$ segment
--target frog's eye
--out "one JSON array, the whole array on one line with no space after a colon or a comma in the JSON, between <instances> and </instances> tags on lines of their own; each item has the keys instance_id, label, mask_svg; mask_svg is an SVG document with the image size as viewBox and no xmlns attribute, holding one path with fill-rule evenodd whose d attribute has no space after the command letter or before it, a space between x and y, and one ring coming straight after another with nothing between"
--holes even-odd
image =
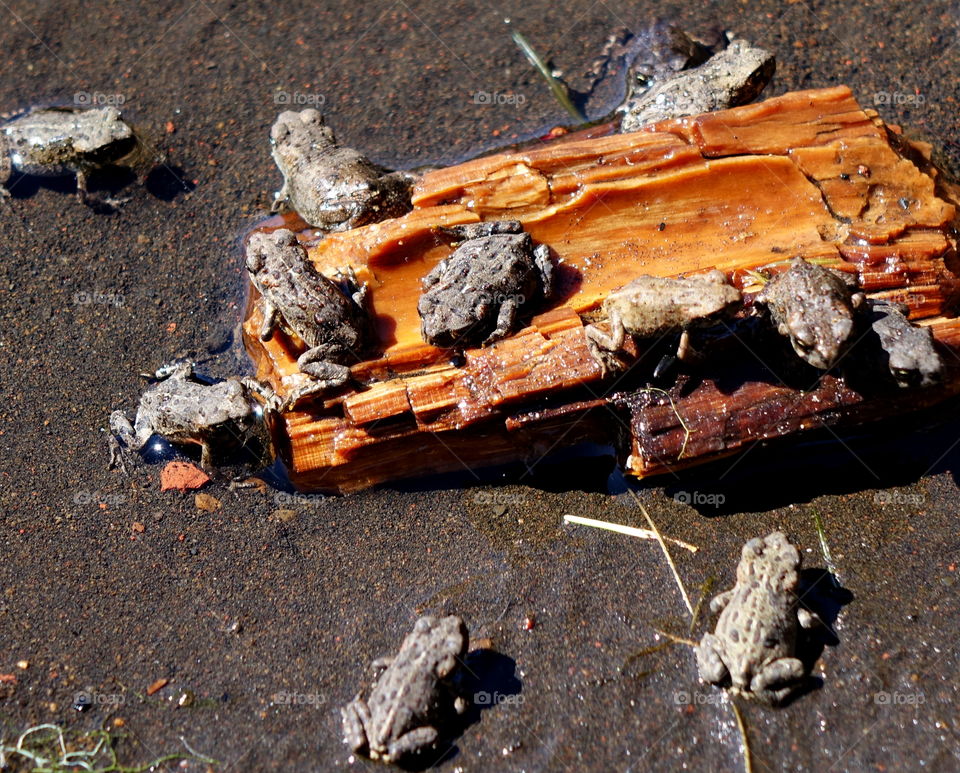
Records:
<instances>
[{"instance_id":1,"label":"frog's eye","mask_svg":"<svg viewBox=\"0 0 960 773\"><path fill-rule=\"evenodd\" d=\"M779 640L775 637L769 636L765 638L763 643L766 648L773 648L779 644Z\"/></svg>"}]
</instances>

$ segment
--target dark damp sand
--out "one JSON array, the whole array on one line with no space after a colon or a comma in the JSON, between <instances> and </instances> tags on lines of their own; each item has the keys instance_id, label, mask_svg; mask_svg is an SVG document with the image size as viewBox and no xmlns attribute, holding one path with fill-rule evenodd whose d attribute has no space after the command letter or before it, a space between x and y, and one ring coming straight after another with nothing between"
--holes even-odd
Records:
<instances>
[{"instance_id":1,"label":"dark damp sand","mask_svg":"<svg viewBox=\"0 0 960 773\"><path fill-rule=\"evenodd\" d=\"M221 376L244 367L234 339L243 298L237 238L263 214L279 182L266 142L281 90L305 105L320 102L341 139L391 166L446 162L542 132L567 119L507 36L504 15L575 81L616 23L611 3L539 1L498 8L486 3L82 3L11 2L0 11L3 66L0 107L10 111L38 103L70 103L77 92L124 95L124 113L157 140L193 191L184 194L169 175L123 189L133 199L118 216L96 215L74 202L67 185L21 182L2 209L0 376L0 525L0 673L17 673L17 686L0 685L5 735L48 720L87 730L115 715L125 720L121 759L140 763L180 748L179 737L237 770L326 770L347 765L337 709L359 688L372 658L394 650L421 611L455 612L501 656L473 659L487 691L510 695L465 730L444 770L732 770L741 765L735 720L716 690L699 685L692 652L680 644L647 654L660 627L686 636L688 623L671 575L656 544L560 523L564 512L644 525L630 496L606 493L610 460L553 462L507 474L507 488L478 485L470 475L339 498L294 500L212 484L205 490L223 502L214 514L195 509L193 495L159 491L160 463L141 467L129 478L107 469L106 419L114 407L134 408L139 374L177 355L217 355L204 369ZM960 753L957 690L957 421L944 408L924 420L822 442L752 450L747 457L641 487L640 496L664 533L702 546L695 557L675 549L677 565L693 598L708 577L728 588L743 541L782 527L800 544L809 568L826 568L811 516L820 514L839 577L853 596L836 625L840 646L828 647L814 669L825 685L780 712L743 706L757 769L849 770L952 769ZM847 82L866 105L893 94L879 109L886 119L917 127L956 153L957 14L950 3L926 3L920 13L892 11L887 3L723 3L699 12L679 3L656 4L694 30L715 21L777 51L779 73L769 93ZM654 14L653 2L616 6L625 24ZM101 702L83 715L70 708L75 692L90 688ZM195 707L175 710L172 701L182 688L197 694ZM685 491L722 509L684 505ZM171 684L148 699L145 688L161 677ZM270 515L283 507L297 512L288 522Z\"/></svg>"}]
</instances>

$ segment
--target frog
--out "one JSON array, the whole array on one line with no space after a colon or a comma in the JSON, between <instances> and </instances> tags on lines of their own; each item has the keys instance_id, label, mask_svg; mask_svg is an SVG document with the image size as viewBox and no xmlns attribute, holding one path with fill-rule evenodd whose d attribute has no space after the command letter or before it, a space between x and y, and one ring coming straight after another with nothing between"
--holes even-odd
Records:
<instances>
[{"instance_id":1,"label":"frog","mask_svg":"<svg viewBox=\"0 0 960 773\"><path fill-rule=\"evenodd\" d=\"M904 388L918 385L923 387L930 386L940 381L943 369L943 362L935 347L931 328L915 325L908 319L909 307L904 304L878 299L867 299L865 309L871 328L878 338L882 349L886 354L887 368L899 387Z\"/></svg>"},{"instance_id":2,"label":"frog","mask_svg":"<svg viewBox=\"0 0 960 773\"><path fill-rule=\"evenodd\" d=\"M775 531L765 537L752 539L744 545L733 588L714 597L710 603L711 612L719 615L714 633L705 633L696 649L696 657L701 678L708 683L719 685L729 682L731 691L737 695L771 705L780 705L800 688L807 676L806 667L796 653L800 628L811 629L822 624L816 614L799 605L798 592L801 555L783 532Z\"/></svg>"},{"instance_id":3,"label":"frog","mask_svg":"<svg viewBox=\"0 0 960 773\"><path fill-rule=\"evenodd\" d=\"M120 109L113 105L87 109L64 107L35 108L5 123L0 128L0 186L0 195L10 195L5 186L14 170L28 176L49 177L76 175L78 201L92 207L102 206L117 207L125 201L117 198L98 198L88 193L87 182L90 173L105 166L116 165L134 156L139 146L139 141L131 126L123 120Z\"/></svg>"},{"instance_id":4,"label":"frog","mask_svg":"<svg viewBox=\"0 0 960 773\"><path fill-rule=\"evenodd\" d=\"M281 228L270 232L255 232L248 238L245 261L252 285L259 292L262 320L259 336L265 342L279 329L300 339L307 348L298 358L299 382L277 407L284 412L306 396L318 396L343 386L351 379L350 361L362 360L372 336L370 316L366 306L367 285L358 282L352 267L339 271L337 283L318 272L293 231Z\"/></svg>"},{"instance_id":5,"label":"frog","mask_svg":"<svg viewBox=\"0 0 960 773\"><path fill-rule=\"evenodd\" d=\"M440 617L426 615L417 620L411 633L405 638L397 655L391 658L382 658L374 662L375 679L368 698L364 700L360 693L341 711L344 739L355 753L362 753L373 759L391 763L435 746L442 734L440 727L456 715L462 715L469 706L469 700L458 692L457 682L468 647L469 635L463 620L455 615Z\"/></svg>"},{"instance_id":6,"label":"frog","mask_svg":"<svg viewBox=\"0 0 960 773\"><path fill-rule=\"evenodd\" d=\"M118 466L125 470L129 451L140 452L154 436L160 436L175 444L199 444L201 448L201 466L206 470L214 469L214 455L230 446L242 446L248 439L264 433L264 407L256 397L269 404L274 396L269 386L247 377L232 377L213 384L197 376L194 362L186 360L162 366L152 375L154 383L143 392L133 424L122 410L114 411L110 417L110 468Z\"/></svg>"},{"instance_id":7,"label":"frog","mask_svg":"<svg viewBox=\"0 0 960 773\"><path fill-rule=\"evenodd\" d=\"M322 114L313 107L299 112L287 111L280 114L271 128L270 139L273 157L284 178L283 186L275 197L272 210L277 211L289 205L308 223L323 233L346 230L402 215L411 210L411 186L416 176L406 172L392 172L375 164L357 150L339 145L332 129L325 124Z\"/></svg>"},{"instance_id":8,"label":"frog","mask_svg":"<svg viewBox=\"0 0 960 773\"><path fill-rule=\"evenodd\" d=\"M620 131L624 133L636 131L649 124L728 108L748 103L759 95L773 76L775 69L775 58L773 54L742 39L734 38L725 49L715 54L697 67L676 72L650 84L646 71L631 72L628 77L632 87L626 99L615 111L619 118Z\"/></svg>"},{"instance_id":9,"label":"frog","mask_svg":"<svg viewBox=\"0 0 960 773\"><path fill-rule=\"evenodd\" d=\"M554 291L554 269L548 245L534 243L519 221L506 220L482 222L439 228L441 235L453 239L457 246L449 256L439 262L422 280L423 291L418 301L422 337L428 343L436 347L463 348L478 345L486 346L509 335L515 328L522 310L529 306L552 298Z\"/></svg>"},{"instance_id":10,"label":"frog","mask_svg":"<svg viewBox=\"0 0 960 773\"><path fill-rule=\"evenodd\" d=\"M698 327L708 327L733 316L741 306L742 298L740 291L729 283L726 275L721 270L713 270L702 275L678 278L643 275L610 293L603 301L602 308L608 322L609 333L605 333L595 324L588 325L584 331L591 354L606 372L612 369L610 354L621 350L627 335L640 339L658 338L670 334L681 333L676 355L679 360L689 362L696 359L690 343L690 329Z\"/></svg>"},{"instance_id":11,"label":"frog","mask_svg":"<svg viewBox=\"0 0 960 773\"><path fill-rule=\"evenodd\" d=\"M781 335L787 337L797 356L815 368L825 371L831 368L845 351L857 327L856 311L863 305L866 296L857 290L856 280L847 274L812 263L799 256L790 260L788 269L768 281L754 299L755 306L768 311Z\"/></svg>"}]
</instances>

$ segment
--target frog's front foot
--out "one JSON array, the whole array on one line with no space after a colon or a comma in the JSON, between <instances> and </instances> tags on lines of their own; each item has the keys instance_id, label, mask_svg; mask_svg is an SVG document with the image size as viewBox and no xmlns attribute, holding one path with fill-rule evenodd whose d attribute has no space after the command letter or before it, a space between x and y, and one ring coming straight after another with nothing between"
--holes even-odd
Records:
<instances>
[{"instance_id":1,"label":"frog's front foot","mask_svg":"<svg viewBox=\"0 0 960 773\"><path fill-rule=\"evenodd\" d=\"M604 332L593 323L585 327L584 332L588 349L594 360L600 365L603 376L624 370L624 365L614 354L622 345L622 338L617 344L617 337Z\"/></svg>"}]
</instances>

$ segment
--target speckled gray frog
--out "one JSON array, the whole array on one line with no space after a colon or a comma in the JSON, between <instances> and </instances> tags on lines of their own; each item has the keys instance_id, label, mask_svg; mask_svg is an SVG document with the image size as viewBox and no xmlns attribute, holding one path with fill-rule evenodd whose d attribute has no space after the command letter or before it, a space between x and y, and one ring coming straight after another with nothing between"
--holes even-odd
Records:
<instances>
[{"instance_id":1,"label":"speckled gray frog","mask_svg":"<svg viewBox=\"0 0 960 773\"><path fill-rule=\"evenodd\" d=\"M681 333L677 355L681 360L689 358L689 332L691 328L709 326L733 315L739 308L742 300L740 292L728 282L724 272L715 270L703 275L684 278L669 278L643 275L608 295L601 306L608 321L609 333L605 333L596 325L588 325L585 332L592 354L605 369L610 369L608 353L614 353L621 349L627 335L640 339L655 338L674 333Z\"/></svg>"},{"instance_id":2,"label":"speckled gray frog","mask_svg":"<svg viewBox=\"0 0 960 773\"><path fill-rule=\"evenodd\" d=\"M796 655L799 627L809 628L820 622L815 615L799 605L798 588L801 556L782 532L774 532L764 538L752 539L744 545L734 588L715 597L710 604L711 612L720 613L714 633L706 633L695 651L701 677L707 682L720 685L729 682L733 693L773 705L782 703L801 685L806 676L805 665Z\"/></svg>"},{"instance_id":3,"label":"speckled gray frog","mask_svg":"<svg viewBox=\"0 0 960 773\"><path fill-rule=\"evenodd\" d=\"M261 404L252 395L258 395L267 402L273 396L269 387L249 378L232 378L212 384L196 378L191 362L181 362L158 369L154 377L159 380L143 393L133 425L122 411L114 411L110 418L111 440L111 466L118 464L124 468L127 449L139 452L155 434L177 444L196 443L202 447L201 464L205 469L212 469L214 452L224 448L242 446L253 433L263 432L263 412Z\"/></svg>"},{"instance_id":4,"label":"speckled gray frog","mask_svg":"<svg viewBox=\"0 0 960 773\"><path fill-rule=\"evenodd\" d=\"M411 209L410 190L413 176L404 172L391 172L376 165L356 150L338 145L332 130L324 124L322 115L316 109L307 109L300 112L288 111L281 113L271 129L272 155L284 178L283 188L276 195L274 209L287 204L312 226L324 231L344 230L402 215Z\"/></svg>"},{"instance_id":5,"label":"speckled gray frog","mask_svg":"<svg viewBox=\"0 0 960 773\"><path fill-rule=\"evenodd\" d=\"M440 728L468 707L466 700L458 695L454 681L468 648L468 631L463 621L457 616L438 617L424 616L417 621L412 632L405 638L397 655L392 658L383 658L374 663L376 678L368 698L364 700L359 695L341 711L345 741L355 752L390 763L434 746L442 735Z\"/></svg>"},{"instance_id":6,"label":"speckled gray frog","mask_svg":"<svg viewBox=\"0 0 960 773\"><path fill-rule=\"evenodd\" d=\"M856 328L855 312L863 303L864 295L856 290L855 280L847 275L809 262L801 258L794 258L786 271L779 273L767 283L755 299L755 303L769 311L779 333L788 338L797 355L815 368L826 370L832 367L846 348Z\"/></svg>"},{"instance_id":7,"label":"speckled gray frog","mask_svg":"<svg viewBox=\"0 0 960 773\"><path fill-rule=\"evenodd\" d=\"M528 306L553 297L554 273L548 246L535 245L518 221L491 221L440 229L460 242L454 252L434 267L422 280L423 292L418 301L422 338L434 346L463 348L480 344L489 344L510 334L517 324L521 311Z\"/></svg>"},{"instance_id":8,"label":"speckled gray frog","mask_svg":"<svg viewBox=\"0 0 960 773\"><path fill-rule=\"evenodd\" d=\"M269 340L278 327L298 337L307 348L297 360L302 382L291 390L283 406L288 408L307 395L317 395L344 385L350 378L349 363L361 360L371 337L370 318L365 306L366 286L357 283L350 271L344 280L346 292L335 282L319 273L308 258L306 251L291 231L280 229L271 232L256 232L250 236L246 250L246 265L252 284L259 292L263 322L260 332L260 340Z\"/></svg>"},{"instance_id":9,"label":"speckled gray frog","mask_svg":"<svg viewBox=\"0 0 960 773\"><path fill-rule=\"evenodd\" d=\"M929 386L938 382L942 376L943 362L934 345L934 339L930 328L913 325L908 318L908 307L902 304L879 300L868 299L865 307L872 330L878 337L882 349L886 354L887 367L897 384L902 387L918 386Z\"/></svg>"},{"instance_id":10,"label":"speckled gray frog","mask_svg":"<svg viewBox=\"0 0 960 773\"><path fill-rule=\"evenodd\" d=\"M0 184L6 184L14 169L26 175L43 177L76 176L78 197L81 202L92 205L107 204L113 206L123 202L116 199L98 199L87 193L87 177L93 171L104 166L118 163L138 149L138 142L133 130L121 117L120 111L113 106L92 109L64 108L38 108L12 119L0 127Z\"/></svg>"}]
</instances>

